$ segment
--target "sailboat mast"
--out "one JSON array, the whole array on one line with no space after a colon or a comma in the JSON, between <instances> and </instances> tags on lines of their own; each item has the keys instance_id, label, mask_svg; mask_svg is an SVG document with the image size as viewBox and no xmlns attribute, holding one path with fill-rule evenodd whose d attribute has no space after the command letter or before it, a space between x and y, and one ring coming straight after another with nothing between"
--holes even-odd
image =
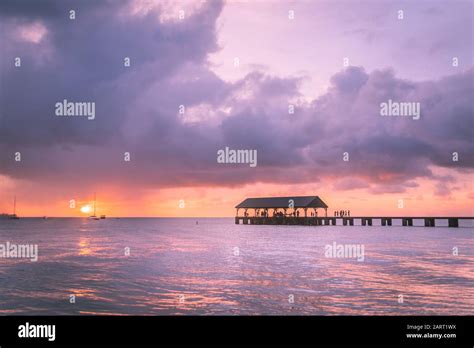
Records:
<instances>
[{"instance_id":1,"label":"sailboat mast","mask_svg":"<svg viewBox=\"0 0 474 348\"><path fill-rule=\"evenodd\" d=\"M96 216L96 193L94 193L94 212L93 216Z\"/></svg>"}]
</instances>

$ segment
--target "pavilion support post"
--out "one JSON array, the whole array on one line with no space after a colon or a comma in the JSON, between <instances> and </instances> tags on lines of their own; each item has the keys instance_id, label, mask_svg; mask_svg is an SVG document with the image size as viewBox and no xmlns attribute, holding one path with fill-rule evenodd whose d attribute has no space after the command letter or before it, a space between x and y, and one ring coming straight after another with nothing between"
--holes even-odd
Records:
<instances>
[{"instance_id":1,"label":"pavilion support post","mask_svg":"<svg viewBox=\"0 0 474 348\"><path fill-rule=\"evenodd\" d=\"M327 217L327 208L325 208L325 217Z\"/></svg>"},{"instance_id":2,"label":"pavilion support post","mask_svg":"<svg viewBox=\"0 0 474 348\"><path fill-rule=\"evenodd\" d=\"M307 216L307 208L304 208L304 212L306 218Z\"/></svg>"}]
</instances>

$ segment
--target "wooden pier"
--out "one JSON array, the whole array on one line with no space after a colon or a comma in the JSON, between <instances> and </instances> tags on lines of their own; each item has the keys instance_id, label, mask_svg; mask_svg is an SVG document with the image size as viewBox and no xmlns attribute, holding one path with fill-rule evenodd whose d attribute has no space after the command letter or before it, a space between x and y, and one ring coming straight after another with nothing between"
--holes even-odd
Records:
<instances>
[{"instance_id":1,"label":"wooden pier","mask_svg":"<svg viewBox=\"0 0 474 348\"><path fill-rule=\"evenodd\" d=\"M316 226L355 226L355 220L360 221L360 226L373 226L374 220L380 220L380 226L393 226L393 220L399 220L402 226L414 226L414 220L423 220L425 227L436 227L436 220L447 220L448 227L459 227L459 220L474 220L474 217L447 217L419 216L415 217L403 216L340 216L328 217L327 212L328 206L317 196L300 196L297 197L248 198L236 206L236 210L235 224L254 225L293 225ZM324 209L324 216L318 216L318 209ZM239 212L242 208L244 212L244 216L239 216Z\"/></svg>"}]
</instances>

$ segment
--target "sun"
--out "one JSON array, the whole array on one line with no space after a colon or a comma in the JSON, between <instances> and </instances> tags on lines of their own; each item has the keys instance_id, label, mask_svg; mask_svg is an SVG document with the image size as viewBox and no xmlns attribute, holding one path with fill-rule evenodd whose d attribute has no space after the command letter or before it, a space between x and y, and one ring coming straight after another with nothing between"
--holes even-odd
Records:
<instances>
[{"instance_id":1,"label":"sun","mask_svg":"<svg viewBox=\"0 0 474 348\"><path fill-rule=\"evenodd\" d=\"M92 210L90 205L86 205L82 207L81 206L80 210L82 213L86 213L86 214L91 212Z\"/></svg>"}]
</instances>

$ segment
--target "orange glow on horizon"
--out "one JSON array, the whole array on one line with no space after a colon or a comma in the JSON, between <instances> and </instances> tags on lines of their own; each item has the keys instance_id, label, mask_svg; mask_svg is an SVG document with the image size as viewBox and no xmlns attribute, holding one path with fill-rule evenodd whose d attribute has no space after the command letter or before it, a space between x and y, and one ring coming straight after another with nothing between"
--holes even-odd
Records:
<instances>
[{"instance_id":1,"label":"orange glow on horizon","mask_svg":"<svg viewBox=\"0 0 474 348\"><path fill-rule=\"evenodd\" d=\"M329 205L328 215L332 217L334 210L349 209L352 216L361 215L373 216L381 214L395 216L400 215L413 216L418 215L473 216L474 194L467 192L458 192L447 197L439 197L420 188L413 188L412 192L375 194L367 193L362 190L336 191L313 184L309 185L291 185L284 188L274 184L261 184L257 186L246 186L242 188L225 188L203 187L180 189L165 189L158 192L150 191L134 199L132 194L125 197L115 192L101 193L103 199L97 203L97 215L105 215L111 217L231 217L235 215L235 206L247 197L318 195ZM89 204L79 204L77 208L69 208L67 198L58 198L54 201L28 200L18 195L17 214L21 217L33 216L68 217L82 217L86 214L91 214L94 208ZM2 201L0 207L0 212L9 211L8 202ZM404 201L403 209L397 208L399 198ZM45 206L49 207L46 212Z\"/></svg>"},{"instance_id":2,"label":"orange glow on horizon","mask_svg":"<svg viewBox=\"0 0 474 348\"><path fill-rule=\"evenodd\" d=\"M474 216L474 193L472 189L471 174L456 174L456 185L447 195L438 195L436 182L421 178L416 181L418 186L409 187L403 192L378 192L369 188L337 189L338 178L326 178L316 183L282 184L258 183L232 187L221 187L215 186L148 189L133 187L116 187L103 184L99 188L87 187L84 193L78 192L69 193L64 187L51 187L13 180L0 181L0 213L10 213L13 209L13 196L17 197L16 212L20 217L37 216L62 217L84 217L92 212L94 203L90 200L92 192L97 191L96 214L111 217L235 217L235 206L246 198L251 197L318 195L329 206L328 215L333 216L335 210L350 210L352 216L362 215L371 216L381 215L394 216L404 215L409 216ZM403 209L397 208L400 198L404 202ZM446 174L441 170L436 170L435 175ZM72 198L77 202L74 206L69 205Z\"/></svg>"}]
</instances>

